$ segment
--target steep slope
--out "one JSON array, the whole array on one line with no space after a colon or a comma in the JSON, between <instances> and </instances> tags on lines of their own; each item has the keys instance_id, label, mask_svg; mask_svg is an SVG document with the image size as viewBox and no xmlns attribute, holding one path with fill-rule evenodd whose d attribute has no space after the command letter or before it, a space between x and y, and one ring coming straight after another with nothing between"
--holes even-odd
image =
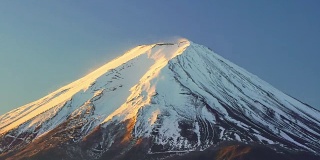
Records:
<instances>
[{"instance_id":1,"label":"steep slope","mask_svg":"<svg viewBox=\"0 0 320 160\"><path fill-rule=\"evenodd\" d=\"M1 116L0 133L0 152L4 157L16 159L24 157L36 157L50 155L64 156L68 159L119 159L132 154L133 150L138 150L141 155L161 155L162 158L172 154L179 154L194 151L201 151L225 142L239 142L247 144L263 144L274 150L281 148L293 151L303 151L315 154L320 154L320 112L313 108L283 93L245 70L214 53L208 48L186 40L182 40L176 43L163 43L139 46L81 79L72 83L37 101Z\"/></svg>"},{"instance_id":2,"label":"steep slope","mask_svg":"<svg viewBox=\"0 0 320 160\"><path fill-rule=\"evenodd\" d=\"M35 138L39 137L51 130L72 117L82 116L82 120L78 120L85 125L83 129L83 136L96 126L123 104L131 93L131 89L137 83L146 78L145 74L153 74L167 63L169 59L183 52L184 48L189 45L188 41L182 40L176 44L157 44L137 46L126 53L122 56L110 62L86 76L58 90L39 100L21 107L1 116L0 132L1 136L0 147L0 151L8 151L16 147L20 147L28 143Z\"/></svg>"}]
</instances>

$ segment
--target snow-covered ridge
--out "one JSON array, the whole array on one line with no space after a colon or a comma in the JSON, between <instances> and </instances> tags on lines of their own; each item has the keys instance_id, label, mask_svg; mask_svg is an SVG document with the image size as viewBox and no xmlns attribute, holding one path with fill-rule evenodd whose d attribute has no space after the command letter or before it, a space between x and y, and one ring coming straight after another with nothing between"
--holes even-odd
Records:
<instances>
[{"instance_id":1,"label":"snow-covered ridge","mask_svg":"<svg viewBox=\"0 0 320 160\"><path fill-rule=\"evenodd\" d=\"M61 133L75 143L81 143L83 137L94 134L97 128L107 137L94 136L99 143L93 145L89 152L98 157L109 149L118 137L107 136L110 132L118 134L124 132L123 128L118 130L108 130L108 128L115 128L127 124L126 134L130 135L126 139L130 145L124 150L128 150L140 139L148 139L151 144L148 153L169 152L179 152L199 150L203 150L222 141L256 142L271 145L279 145L287 148L300 149L315 152L320 152L320 112L288 96L261 79L213 52L208 48L186 40L180 40L174 43L160 43L138 46L86 76L58 90L39 100L21 107L4 115L0 116L0 153L14 149L17 144L25 145L51 131ZM58 126L63 125L62 131Z\"/></svg>"},{"instance_id":2,"label":"snow-covered ridge","mask_svg":"<svg viewBox=\"0 0 320 160\"><path fill-rule=\"evenodd\" d=\"M289 144L295 145L315 152L320 149L320 145L316 144L320 136L320 130L316 128L320 126L320 112L298 101L276 89L266 82L254 75L214 53L206 47L190 42L190 46L183 53L170 60L167 66L163 67L159 72L156 78L149 80L145 83L137 85L136 94L132 98L118 113L118 117L122 120L133 117L132 108L136 108L134 114L136 117L134 132L135 137L153 137L156 144L163 146L170 146L170 151L203 149L216 143L213 137L223 140L231 140L247 142L254 141L270 144L280 144L283 138ZM180 133L184 131L182 126L188 126L188 131L190 135L197 135L197 138L192 139L184 137ZM149 93L149 95L138 94L137 93ZM301 143L301 138L307 145Z\"/></svg>"},{"instance_id":3,"label":"snow-covered ridge","mask_svg":"<svg viewBox=\"0 0 320 160\"><path fill-rule=\"evenodd\" d=\"M138 46L128 51L123 55L108 63L82 78L61 88L45 97L0 116L0 134L2 134L17 127L23 123L31 120L29 127L36 123L42 123L59 112L68 101L72 101L74 107L80 107L84 102L97 94L97 93L90 90L93 86L101 85L102 85L111 81L103 77L111 74L115 74L113 69L128 67L128 63L135 63L135 68L129 69L131 71L126 70L121 74L122 78L128 78L122 81L126 88L121 90L124 92L128 92L127 94L119 93L112 96L117 96L124 97L128 94L130 89L134 84L138 82L146 71L152 72L152 68L158 68L166 64L168 60L183 52L183 49L189 45L189 41L182 39L175 43L159 43L155 44ZM117 105L121 105L126 100L123 98L118 98ZM106 88L99 86L101 93L107 92ZM107 113L101 112L98 113L102 115ZM43 113L46 116L37 116ZM64 113L65 118L69 113ZM114 108L118 108L120 106L113 106ZM104 112L109 109L103 109ZM116 103L116 99L112 102ZM122 84L116 84L120 86ZM106 80L106 82L102 80Z\"/></svg>"}]
</instances>

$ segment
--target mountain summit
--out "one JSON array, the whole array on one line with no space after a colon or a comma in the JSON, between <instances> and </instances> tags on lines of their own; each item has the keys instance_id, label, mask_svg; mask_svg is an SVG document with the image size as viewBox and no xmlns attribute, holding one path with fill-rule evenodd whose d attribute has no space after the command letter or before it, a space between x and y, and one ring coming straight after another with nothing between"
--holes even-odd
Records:
<instances>
[{"instance_id":1,"label":"mountain summit","mask_svg":"<svg viewBox=\"0 0 320 160\"><path fill-rule=\"evenodd\" d=\"M0 116L0 159L115 159L177 159L185 157L213 156L217 159L236 159L244 156L258 157L264 154L280 159L304 157L319 158L320 152L320 112L313 108L283 93L247 71L216 54L207 47L183 39L173 43L161 43L137 46L88 75L38 100Z\"/></svg>"}]
</instances>

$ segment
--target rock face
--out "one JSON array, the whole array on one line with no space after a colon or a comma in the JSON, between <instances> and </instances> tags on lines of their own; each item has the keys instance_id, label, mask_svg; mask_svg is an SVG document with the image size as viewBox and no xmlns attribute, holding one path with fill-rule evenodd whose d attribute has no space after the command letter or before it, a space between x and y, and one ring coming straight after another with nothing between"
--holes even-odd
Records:
<instances>
[{"instance_id":1,"label":"rock face","mask_svg":"<svg viewBox=\"0 0 320 160\"><path fill-rule=\"evenodd\" d=\"M0 159L153 159L185 159L192 158L215 159L264 158L264 154L273 156L273 159L291 159L305 157L312 159L320 158L320 112L313 108L281 92L251 73L221 57L206 47L199 45L187 40L181 40L175 43L162 43L138 46L86 76L52 93L45 97L5 114L0 117Z\"/></svg>"}]
</instances>

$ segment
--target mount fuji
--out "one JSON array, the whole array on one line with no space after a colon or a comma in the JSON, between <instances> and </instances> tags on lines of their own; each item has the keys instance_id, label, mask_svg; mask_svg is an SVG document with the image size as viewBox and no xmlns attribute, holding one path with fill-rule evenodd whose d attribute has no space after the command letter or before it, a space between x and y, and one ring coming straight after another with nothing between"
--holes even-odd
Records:
<instances>
[{"instance_id":1,"label":"mount fuji","mask_svg":"<svg viewBox=\"0 0 320 160\"><path fill-rule=\"evenodd\" d=\"M320 111L296 99L285 94L249 72L218 55L208 48L185 39L172 43L159 43L148 45L141 45L136 47L75 82L71 83L40 99L0 116L0 159L14 160L29 159L62 159L66 160L91 159L185 159L216 159L220 160L251 159L320 159Z\"/></svg>"}]
</instances>

